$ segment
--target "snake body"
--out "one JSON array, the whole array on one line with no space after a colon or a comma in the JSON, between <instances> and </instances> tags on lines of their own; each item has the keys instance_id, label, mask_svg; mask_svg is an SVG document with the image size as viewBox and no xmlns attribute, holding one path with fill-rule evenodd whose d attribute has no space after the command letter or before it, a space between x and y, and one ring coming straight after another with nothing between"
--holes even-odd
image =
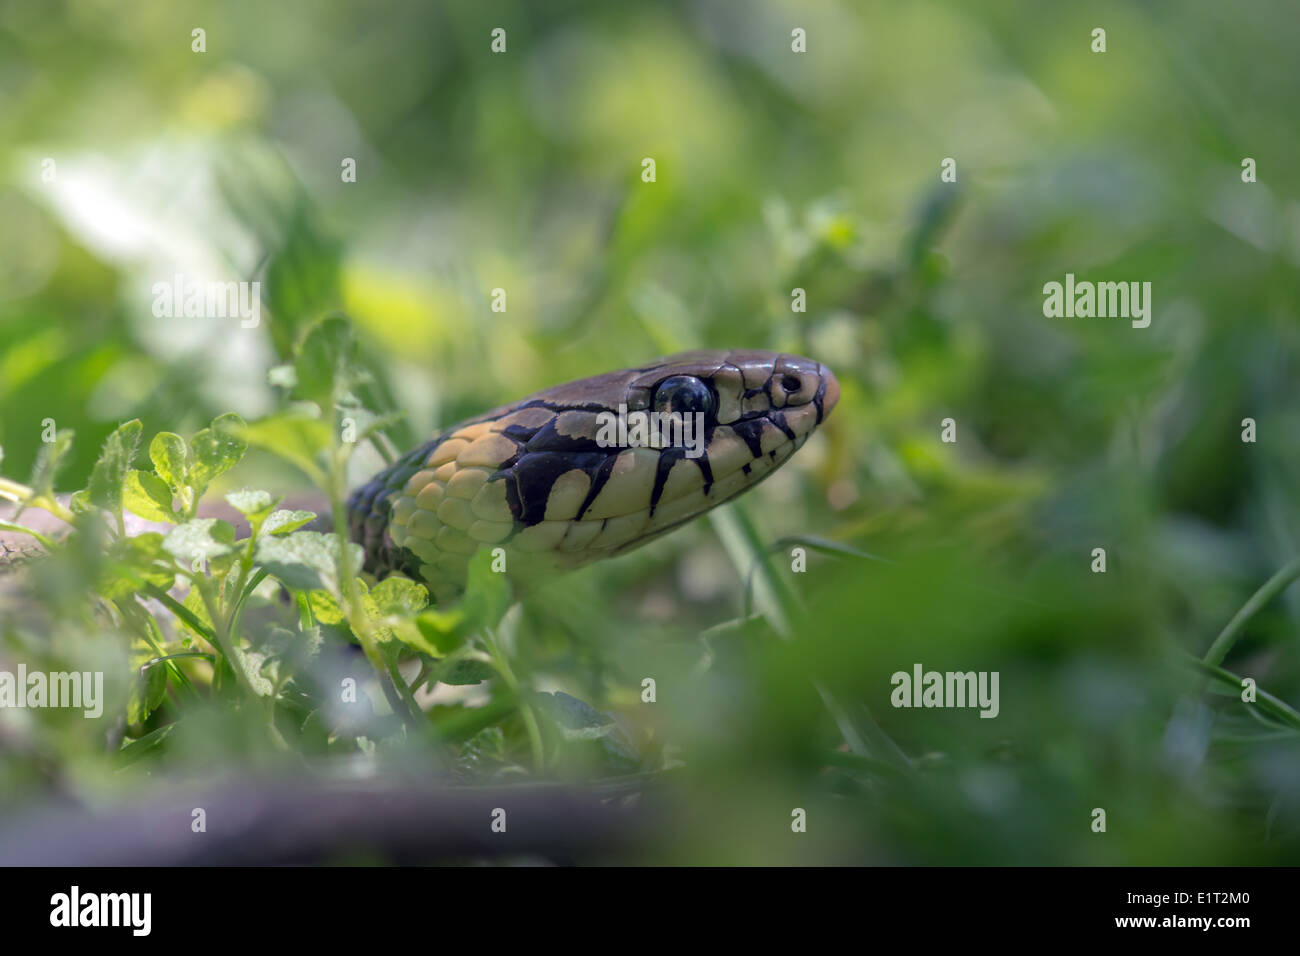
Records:
<instances>
[{"instance_id":1,"label":"snake body","mask_svg":"<svg viewBox=\"0 0 1300 956\"><path fill-rule=\"evenodd\" d=\"M512 577L576 567L637 548L750 489L786 461L821 423L839 399L839 385L828 368L810 359L765 350L689 351L648 364L555 386L452 427L409 453L357 490L349 500L350 533L365 550L365 568L380 578L397 571L427 584L439 601L455 597L463 588L470 558L482 548L502 548ZM698 413L704 433L696 445L613 443L605 427L621 406L628 412L672 411Z\"/></svg>"}]
</instances>

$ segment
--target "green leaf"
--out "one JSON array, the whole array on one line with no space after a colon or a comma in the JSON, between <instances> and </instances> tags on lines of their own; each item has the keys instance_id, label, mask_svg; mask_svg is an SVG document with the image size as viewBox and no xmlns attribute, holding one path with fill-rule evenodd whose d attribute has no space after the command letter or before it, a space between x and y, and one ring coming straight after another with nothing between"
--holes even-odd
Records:
<instances>
[{"instance_id":1,"label":"green leaf","mask_svg":"<svg viewBox=\"0 0 1300 956\"><path fill-rule=\"evenodd\" d=\"M152 713L162 702L166 695L167 683L167 667L160 664L140 670L141 666L156 656L152 649L139 649L133 656L133 665L137 670L128 692L127 713L128 723L133 727L141 727Z\"/></svg>"},{"instance_id":2,"label":"green leaf","mask_svg":"<svg viewBox=\"0 0 1300 956\"><path fill-rule=\"evenodd\" d=\"M455 606L447 609L437 607L425 610L414 620L419 632L434 648L432 653L439 654L449 653L462 644L468 635L464 626L466 616L463 607Z\"/></svg>"},{"instance_id":3,"label":"green leaf","mask_svg":"<svg viewBox=\"0 0 1300 956\"><path fill-rule=\"evenodd\" d=\"M164 535L154 532L120 538L115 541L108 553L109 560L100 577L98 587L101 596L110 600L126 597L152 585L167 591L175 580L175 567L169 567L168 555L163 549Z\"/></svg>"},{"instance_id":4,"label":"green leaf","mask_svg":"<svg viewBox=\"0 0 1300 956\"><path fill-rule=\"evenodd\" d=\"M265 656L259 670L278 687L290 678L319 653L323 640L320 628L314 627L301 631L294 631L278 626L271 626L259 650Z\"/></svg>"},{"instance_id":5,"label":"green leaf","mask_svg":"<svg viewBox=\"0 0 1300 956\"><path fill-rule=\"evenodd\" d=\"M229 504L242 514L251 519L265 514L274 506L275 500L269 492L247 488L228 492L224 497Z\"/></svg>"},{"instance_id":6,"label":"green leaf","mask_svg":"<svg viewBox=\"0 0 1300 956\"><path fill-rule=\"evenodd\" d=\"M290 668L292 673L296 673L312 659L318 655L323 645L323 636L320 627L312 627L296 633L290 644L284 651L282 656Z\"/></svg>"},{"instance_id":7,"label":"green leaf","mask_svg":"<svg viewBox=\"0 0 1300 956\"><path fill-rule=\"evenodd\" d=\"M238 414L228 413L215 418L209 427L197 432L191 443L191 453L193 460L188 471L188 480L197 497L217 477L236 465L242 458L247 448L247 441L241 436L246 424Z\"/></svg>"},{"instance_id":8,"label":"green leaf","mask_svg":"<svg viewBox=\"0 0 1300 956\"><path fill-rule=\"evenodd\" d=\"M790 632L790 622L798 617L798 597L776 570L773 558L768 552L756 527L742 504L731 504L709 512L709 518L741 580L745 581L753 596L753 606L763 615L778 634L788 636ZM746 614L749 608L748 599L745 608Z\"/></svg>"},{"instance_id":9,"label":"green leaf","mask_svg":"<svg viewBox=\"0 0 1300 956\"><path fill-rule=\"evenodd\" d=\"M304 471L313 482L319 485L325 484L325 474L317 458L330 447L331 435L329 427L322 419L291 412L270 417L244 427L239 433L249 444L265 449Z\"/></svg>"},{"instance_id":10,"label":"green leaf","mask_svg":"<svg viewBox=\"0 0 1300 956\"><path fill-rule=\"evenodd\" d=\"M201 625L207 629L207 633L194 627L183 617L178 615L178 620L182 621L194 634L208 639L215 631L215 626L208 612L207 606L199 589L195 587L190 589L182 603L183 607L190 611Z\"/></svg>"},{"instance_id":11,"label":"green leaf","mask_svg":"<svg viewBox=\"0 0 1300 956\"><path fill-rule=\"evenodd\" d=\"M220 519L205 518L191 520L170 531L162 542L163 549L188 567L192 567L197 559L211 559L233 553L235 532L233 526Z\"/></svg>"},{"instance_id":12,"label":"green leaf","mask_svg":"<svg viewBox=\"0 0 1300 956\"><path fill-rule=\"evenodd\" d=\"M597 710L581 700L563 692L534 694L533 699L539 711L550 719L566 742L576 744L592 741L597 741L602 762L615 770L632 770L640 764L635 748L622 729L612 717Z\"/></svg>"},{"instance_id":13,"label":"green leaf","mask_svg":"<svg viewBox=\"0 0 1300 956\"><path fill-rule=\"evenodd\" d=\"M134 469L127 473L123 489L123 504L126 509L147 520L174 523L178 520L172 508L173 500L172 490L167 483L154 474Z\"/></svg>"},{"instance_id":14,"label":"green leaf","mask_svg":"<svg viewBox=\"0 0 1300 956\"><path fill-rule=\"evenodd\" d=\"M418 651L435 656L439 653L437 648L425 639L412 620L412 616L428 604L428 590L422 585L401 577L390 577L381 582L372 590L364 594L363 603L367 617L373 622L375 639L384 643L396 640Z\"/></svg>"},{"instance_id":15,"label":"green leaf","mask_svg":"<svg viewBox=\"0 0 1300 956\"><path fill-rule=\"evenodd\" d=\"M57 473L62 466L72 446L74 432L69 429L55 430L54 441L42 444L37 453L32 470L29 485L36 496L52 494Z\"/></svg>"},{"instance_id":16,"label":"green leaf","mask_svg":"<svg viewBox=\"0 0 1300 956\"><path fill-rule=\"evenodd\" d=\"M492 557L489 551L481 551L470 560L465 594L459 602L447 608L436 607L424 610L415 618L415 624L423 638L436 649L430 653L443 654L450 653L463 644L466 639L483 628L496 626L509 608L511 597L509 585L504 575L491 571Z\"/></svg>"},{"instance_id":17,"label":"green leaf","mask_svg":"<svg viewBox=\"0 0 1300 956\"><path fill-rule=\"evenodd\" d=\"M773 553L786 550L792 545L801 545L813 550L828 554L866 559L889 564L893 563L888 559L834 540L806 534L783 537L769 546L768 551Z\"/></svg>"},{"instance_id":18,"label":"green leaf","mask_svg":"<svg viewBox=\"0 0 1300 956\"><path fill-rule=\"evenodd\" d=\"M470 618L478 622L478 626L495 627L510 607L511 599L510 586L505 575L492 570L493 558L489 550L480 550L469 562L465 595L463 601Z\"/></svg>"},{"instance_id":19,"label":"green leaf","mask_svg":"<svg viewBox=\"0 0 1300 956\"><path fill-rule=\"evenodd\" d=\"M294 362L297 381L297 394L306 400L313 401L323 409L331 409L358 378L357 345L349 322L342 317L332 316L322 320L310 328L303 340Z\"/></svg>"},{"instance_id":20,"label":"green leaf","mask_svg":"<svg viewBox=\"0 0 1300 956\"><path fill-rule=\"evenodd\" d=\"M277 535L287 534L314 520L317 516L314 512L302 510L275 510L267 517L261 526L262 532Z\"/></svg>"},{"instance_id":21,"label":"green leaf","mask_svg":"<svg viewBox=\"0 0 1300 956\"><path fill-rule=\"evenodd\" d=\"M267 662L267 655L257 651L247 651L237 644L231 646L232 665L246 676L251 690L260 697L272 697L276 689L271 678L263 674L263 668ZM276 673L273 667L272 674Z\"/></svg>"},{"instance_id":22,"label":"green leaf","mask_svg":"<svg viewBox=\"0 0 1300 956\"><path fill-rule=\"evenodd\" d=\"M491 770L495 770L509 762L504 731L499 725L486 728L475 734L460 747L456 762L456 769L467 774L472 774L483 777Z\"/></svg>"},{"instance_id":23,"label":"green leaf","mask_svg":"<svg viewBox=\"0 0 1300 956\"><path fill-rule=\"evenodd\" d=\"M304 591L325 590L338 597L340 581L339 564L342 540L338 535L306 531L298 531L284 536L264 536L259 538L255 548L254 560L290 588ZM364 551L358 544L347 543L353 569L360 569L364 558Z\"/></svg>"},{"instance_id":24,"label":"green leaf","mask_svg":"<svg viewBox=\"0 0 1300 956\"><path fill-rule=\"evenodd\" d=\"M601 736L603 732L600 728L609 728L615 725L614 720L577 698L562 692L538 693L534 696L539 710L547 715L560 729L577 733L581 736L592 737Z\"/></svg>"},{"instance_id":25,"label":"green leaf","mask_svg":"<svg viewBox=\"0 0 1300 956\"><path fill-rule=\"evenodd\" d=\"M283 244L272 256L267 268L264 288L267 302L275 320L268 324L272 341L278 355L287 357L304 323L341 304L340 265L341 244L320 227L306 201L300 198L285 231Z\"/></svg>"},{"instance_id":26,"label":"green leaf","mask_svg":"<svg viewBox=\"0 0 1300 956\"><path fill-rule=\"evenodd\" d=\"M343 624L345 620L345 616L337 600L330 594L323 590L314 590L307 593L308 603L311 610L313 619L319 624L330 626L337 626Z\"/></svg>"},{"instance_id":27,"label":"green leaf","mask_svg":"<svg viewBox=\"0 0 1300 956\"><path fill-rule=\"evenodd\" d=\"M177 723L169 723L137 739L130 739L124 738L123 743L115 758L119 767L125 767L143 758L147 753L161 744L177 727Z\"/></svg>"},{"instance_id":28,"label":"green leaf","mask_svg":"<svg viewBox=\"0 0 1300 956\"><path fill-rule=\"evenodd\" d=\"M477 659L462 658L450 661L435 668L431 680L445 684L458 686L478 684L495 676L497 671L489 664Z\"/></svg>"},{"instance_id":29,"label":"green leaf","mask_svg":"<svg viewBox=\"0 0 1300 956\"><path fill-rule=\"evenodd\" d=\"M401 577L391 576L378 583L369 593L379 613L383 615L397 615L408 616L416 613L428 605L428 591L423 585Z\"/></svg>"},{"instance_id":30,"label":"green leaf","mask_svg":"<svg viewBox=\"0 0 1300 956\"><path fill-rule=\"evenodd\" d=\"M105 441L98 459L92 471L88 489L90 503L116 514L121 512L124 484L129 470L137 452L143 426L137 418L122 425L109 435Z\"/></svg>"},{"instance_id":31,"label":"green leaf","mask_svg":"<svg viewBox=\"0 0 1300 956\"><path fill-rule=\"evenodd\" d=\"M187 487L187 461L188 451L184 439L179 435L169 432L159 432L152 440L149 447L149 455L155 471L159 477L170 486L174 493L179 494Z\"/></svg>"}]
</instances>

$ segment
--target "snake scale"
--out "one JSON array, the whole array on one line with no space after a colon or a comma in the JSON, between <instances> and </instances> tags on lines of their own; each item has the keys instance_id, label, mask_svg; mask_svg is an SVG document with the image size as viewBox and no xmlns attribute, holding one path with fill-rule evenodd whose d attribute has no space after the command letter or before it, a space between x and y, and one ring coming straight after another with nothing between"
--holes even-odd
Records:
<instances>
[{"instance_id":1,"label":"snake scale","mask_svg":"<svg viewBox=\"0 0 1300 956\"><path fill-rule=\"evenodd\" d=\"M641 367L612 372L553 387L454 426L409 453L355 492L349 500L350 533L365 549L365 569L380 578L395 571L426 583L440 601L455 597L462 590L470 557L483 548L503 548L512 578L574 568L639 547L753 487L789 459L832 410L839 398L839 384L825 365L800 356L756 350L682 352ZM684 442L654 446L611 443L602 428L621 407L628 413L679 412L704 425L702 437L691 448Z\"/></svg>"}]
</instances>

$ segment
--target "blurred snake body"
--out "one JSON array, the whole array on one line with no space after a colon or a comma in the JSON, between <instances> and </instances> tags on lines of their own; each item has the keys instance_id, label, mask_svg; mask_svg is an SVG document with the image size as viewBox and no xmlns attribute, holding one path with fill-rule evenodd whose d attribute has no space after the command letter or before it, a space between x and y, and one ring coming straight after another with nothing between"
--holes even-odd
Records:
<instances>
[{"instance_id":1,"label":"blurred snake body","mask_svg":"<svg viewBox=\"0 0 1300 956\"><path fill-rule=\"evenodd\" d=\"M381 578L396 571L427 585L440 602L455 597L463 588L470 558L481 549L501 548L512 578L569 569L637 548L751 488L789 459L830 412L839 398L839 385L828 368L811 359L763 350L684 352L638 368L617 371L556 386L457 425L410 452L358 490L349 499L350 533L365 550L365 569ZM694 450L677 444L655 447L612 444L601 426L622 407L631 412L699 413L704 439Z\"/></svg>"}]
</instances>

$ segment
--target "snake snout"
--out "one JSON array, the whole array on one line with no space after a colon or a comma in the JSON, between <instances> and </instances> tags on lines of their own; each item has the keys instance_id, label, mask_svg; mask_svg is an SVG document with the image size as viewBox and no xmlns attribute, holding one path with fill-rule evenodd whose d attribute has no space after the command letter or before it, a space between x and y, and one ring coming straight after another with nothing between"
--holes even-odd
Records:
<instances>
[{"instance_id":1,"label":"snake snout","mask_svg":"<svg viewBox=\"0 0 1300 956\"><path fill-rule=\"evenodd\" d=\"M840 386L835 376L827 366L814 360L799 356L784 354L775 357L769 366L770 374L766 389L773 412L779 412L778 421L792 440L805 437L820 425L839 400Z\"/></svg>"},{"instance_id":2,"label":"snake snout","mask_svg":"<svg viewBox=\"0 0 1300 956\"><path fill-rule=\"evenodd\" d=\"M827 366L819 364L820 375L823 386L823 395L822 410L823 418L831 412L837 404L840 397L840 386L837 379L833 373Z\"/></svg>"}]
</instances>

